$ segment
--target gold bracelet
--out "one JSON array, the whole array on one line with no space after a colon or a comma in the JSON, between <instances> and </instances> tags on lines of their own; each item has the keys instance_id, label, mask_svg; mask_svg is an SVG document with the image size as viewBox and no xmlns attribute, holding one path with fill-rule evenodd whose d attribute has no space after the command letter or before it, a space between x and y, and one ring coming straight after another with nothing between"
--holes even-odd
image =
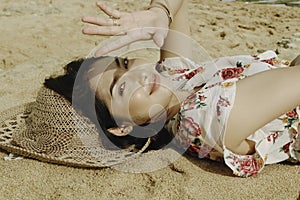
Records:
<instances>
[{"instance_id":1,"label":"gold bracelet","mask_svg":"<svg viewBox=\"0 0 300 200\"><path fill-rule=\"evenodd\" d=\"M173 19L172 13L170 12L169 7L168 9L169 4L167 0L163 0L157 1L152 0L151 3L151 5L147 8L148 10L155 7L157 8L161 8L166 14L169 20L169 26L172 23Z\"/></svg>"}]
</instances>

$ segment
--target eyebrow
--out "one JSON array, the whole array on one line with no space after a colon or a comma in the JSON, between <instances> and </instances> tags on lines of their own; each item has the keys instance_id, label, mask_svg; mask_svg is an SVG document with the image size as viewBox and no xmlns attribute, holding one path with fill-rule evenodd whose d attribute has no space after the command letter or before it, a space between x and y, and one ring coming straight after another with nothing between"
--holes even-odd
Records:
<instances>
[{"instance_id":1,"label":"eyebrow","mask_svg":"<svg viewBox=\"0 0 300 200\"><path fill-rule=\"evenodd\" d=\"M120 64L119 57L116 56L115 59L115 61L118 67L120 67Z\"/></svg>"}]
</instances>

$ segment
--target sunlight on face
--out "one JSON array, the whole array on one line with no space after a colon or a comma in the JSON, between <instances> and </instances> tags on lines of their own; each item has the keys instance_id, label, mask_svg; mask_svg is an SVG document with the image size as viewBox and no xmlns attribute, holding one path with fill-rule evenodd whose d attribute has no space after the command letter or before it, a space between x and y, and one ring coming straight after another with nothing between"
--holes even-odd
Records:
<instances>
[{"instance_id":1,"label":"sunlight on face","mask_svg":"<svg viewBox=\"0 0 300 200\"><path fill-rule=\"evenodd\" d=\"M109 65L105 71L97 75L90 81L91 87L95 89L96 97L104 101L112 115L124 122L133 122L139 125L150 122L156 121L167 115L174 104L178 104L177 98L175 96L172 87L172 82L158 73L155 68L157 64L151 63L150 64L143 60L139 59L128 59L107 57L107 58L102 59L93 64L93 67L103 67L103 64L109 63Z\"/></svg>"}]
</instances>

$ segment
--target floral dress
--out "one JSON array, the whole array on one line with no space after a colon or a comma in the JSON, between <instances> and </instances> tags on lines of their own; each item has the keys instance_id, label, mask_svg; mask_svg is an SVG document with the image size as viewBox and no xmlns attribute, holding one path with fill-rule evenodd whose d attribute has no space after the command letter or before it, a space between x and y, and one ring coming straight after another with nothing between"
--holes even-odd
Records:
<instances>
[{"instance_id":1,"label":"floral dress","mask_svg":"<svg viewBox=\"0 0 300 200\"><path fill-rule=\"evenodd\" d=\"M180 111L177 115L166 124L166 128L175 134L176 142L182 147L187 149L187 152L200 158L207 158L219 161L225 161L226 165L232 170L235 175L243 177L247 177L259 173L263 168L265 164L277 163L286 160L300 162L300 137L298 137L300 127L299 122L300 108L298 107L276 119L270 122L252 134L247 139L255 142L255 153L251 155L239 155L227 149L224 143L224 134L228 117L234 103L236 91L236 82L246 77L263 71L281 67L288 67L288 61L278 60L276 54L271 50L256 56L241 56L225 57L205 63L197 64L190 60L185 58L169 58L164 61L158 70L163 76L168 77L173 80L175 89L180 90L194 91L194 89L201 88L183 101Z\"/></svg>"}]
</instances>

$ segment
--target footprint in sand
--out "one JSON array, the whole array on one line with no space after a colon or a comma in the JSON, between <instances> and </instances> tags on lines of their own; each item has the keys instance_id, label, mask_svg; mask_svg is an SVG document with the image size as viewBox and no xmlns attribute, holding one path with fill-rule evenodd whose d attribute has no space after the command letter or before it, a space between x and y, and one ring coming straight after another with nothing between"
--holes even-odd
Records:
<instances>
[{"instance_id":1,"label":"footprint in sand","mask_svg":"<svg viewBox=\"0 0 300 200\"><path fill-rule=\"evenodd\" d=\"M285 37L283 38L279 41L277 43L278 46L286 49L293 49L298 48L296 47L300 44L296 45L298 44L295 44L300 42L300 32L296 32L298 33L294 33L291 37Z\"/></svg>"}]
</instances>

